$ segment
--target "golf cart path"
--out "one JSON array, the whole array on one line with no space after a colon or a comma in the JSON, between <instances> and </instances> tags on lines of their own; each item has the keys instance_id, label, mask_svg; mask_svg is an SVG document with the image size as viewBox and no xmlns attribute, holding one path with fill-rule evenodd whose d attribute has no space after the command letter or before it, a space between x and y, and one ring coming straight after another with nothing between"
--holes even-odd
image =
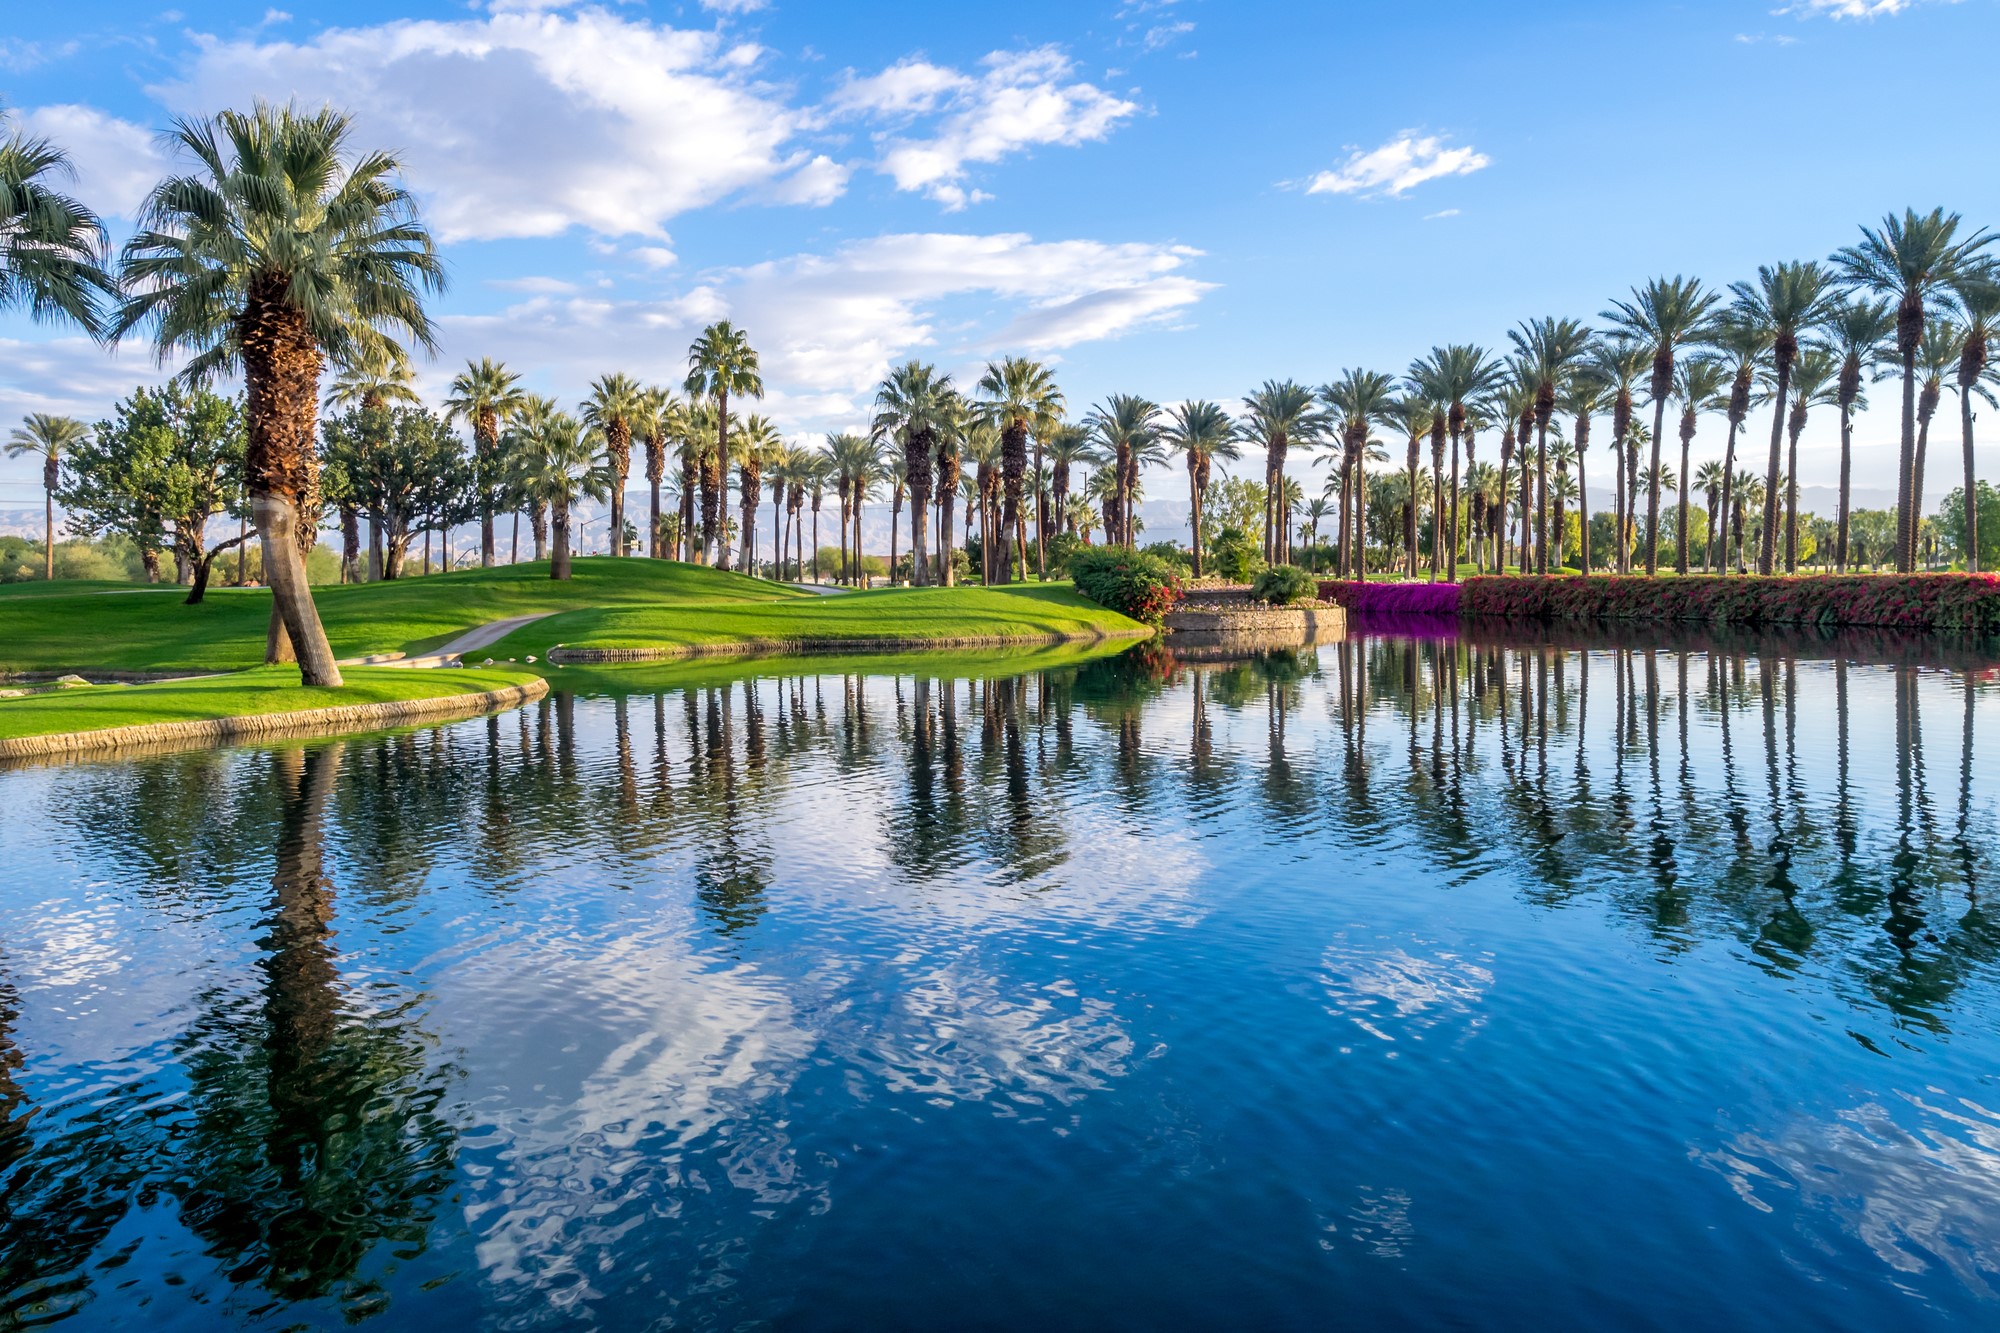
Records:
<instances>
[{"instance_id":1,"label":"golf cart path","mask_svg":"<svg viewBox=\"0 0 2000 1333\"><path fill-rule=\"evenodd\" d=\"M472 629L426 654L416 657L405 657L399 654L342 660L341 665L374 665L421 668L458 665L463 656L494 644L525 625L533 623L556 613L545 612L496 620Z\"/></svg>"}]
</instances>

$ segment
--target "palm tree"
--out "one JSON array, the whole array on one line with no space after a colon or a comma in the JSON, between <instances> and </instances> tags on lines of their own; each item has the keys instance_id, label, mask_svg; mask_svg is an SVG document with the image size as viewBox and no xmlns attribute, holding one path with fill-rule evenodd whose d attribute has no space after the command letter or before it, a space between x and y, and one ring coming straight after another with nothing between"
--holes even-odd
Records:
<instances>
[{"instance_id":1,"label":"palm tree","mask_svg":"<svg viewBox=\"0 0 2000 1333\"><path fill-rule=\"evenodd\" d=\"M1722 507L1723 498L1727 491L1727 479L1722 462L1710 460L1703 463L1696 475L1696 486L1705 496L1708 532L1705 555L1705 565L1712 573L1721 567L1723 549L1720 532L1717 525L1719 512L1726 512Z\"/></svg>"},{"instance_id":2,"label":"palm tree","mask_svg":"<svg viewBox=\"0 0 2000 1333\"><path fill-rule=\"evenodd\" d=\"M728 569L726 549L720 528L725 505L722 498L729 456L728 436L728 402L731 394L761 399L764 394L760 358L743 331L726 320L707 326L691 346L683 391L691 397L712 397L716 411L716 433L713 453L706 461L703 479L703 550L715 550L718 568Z\"/></svg>"},{"instance_id":3,"label":"palm tree","mask_svg":"<svg viewBox=\"0 0 2000 1333\"><path fill-rule=\"evenodd\" d=\"M1433 348L1429 354L1413 362L1406 376L1422 395L1446 406L1445 424L1450 437L1451 457L1449 490L1451 510L1445 544L1453 559L1452 576L1456 577L1456 556L1460 543L1460 442L1466 426L1468 410L1495 390L1506 376L1505 364L1478 346L1456 344Z\"/></svg>"},{"instance_id":4,"label":"palm tree","mask_svg":"<svg viewBox=\"0 0 2000 1333\"><path fill-rule=\"evenodd\" d=\"M646 451L645 471L649 490L648 555L654 559L663 559L661 498L670 443L685 436L687 432L686 405L667 388L654 385L642 391L632 422L633 430L643 438Z\"/></svg>"},{"instance_id":5,"label":"palm tree","mask_svg":"<svg viewBox=\"0 0 2000 1333\"><path fill-rule=\"evenodd\" d=\"M1365 504L1363 460L1367 450L1371 428L1392 410L1395 400L1395 379L1390 375L1357 368L1345 371L1339 379L1319 389L1318 397L1330 415L1330 423L1341 449L1341 501L1340 576L1365 578Z\"/></svg>"},{"instance_id":6,"label":"palm tree","mask_svg":"<svg viewBox=\"0 0 2000 1333\"><path fill-rule=\"evenodd\" d=\"M1769 325L1741 318L1732 312L1725 312L1714 322L1708 342L1730 370L1730 392L1727 407L1728 432L1724 457L1721 464L1721 510L1725 518L1733 512L1733 487L1736 470L1736 446L1739 430L1748 417L1761 358L1771 350L1775 336ZM1719 569L1728 572L1727 558L1720 560Z\"/></svg>"},{"instance_id":7,"label":"palm tree","mask_svg":"<svg viewBox=\"0 0 2000 1333\"><path fill-rule=\"evenodd\" d=\"M1189 474L1192 571L1194 578L1203 577L1203 503L1214 459L1234 460L1240 457L1236 427L1227 413L1215 402L1200 400L1183 403L1169 410L1168 423L1161 429L1161 438L1169 452L1182 456Z\"/></svg>"},{"instance_id":8,"label":"palm tree","mask_svg":"<svg viewBox=\"0 0 2000 1333\"><path fill-rule=\"evenodd\" d=\"M1312 569L1317 572L1319 530L1324 520L1334 512L1334 506L1325 493L1306 501L1303 510L1305 517L1304 531L1312 554ZM1198 565L1195 576L1199 577Z\"/></svg>"},{"instance_id":9,"label":"palm tree","mask_svg":"<svg viewBox=\"0 0 2000 1333\"><path fill-rule=\"evenodd\" d=\"M386 338L369 338L357 341L342 361L336 363L336 377L325 398L328 409L359 409L364 415L364 443L370 450L387 445L383 435L389 424L384 410L392 403L413 406L421 402L413 386L415 375L402 348ZM368 578L372 581L383 578L383 548L382 515L370 511ZM342 497L338 503L344 539L355 530L356 507L350 498ZM342 559L351 566L352 554L344 550Z\"/></svg>"},{"instance_id":10,"label":"palm tree","mask_svg":"<svg viewBox=\"0 0 2000 1333\"><path fill-rule=\"evenodd\" d=\"M1960 326L1952 319L1940 318L1931 320L1920 343L1914 364L1920 376L1917 409L1918 430L1911 484L1911 503L1921 516L1923 499L1929 428L1936 411L1941 404L1944 380L1955 372L1963 350L1963 337Z\"/></svg>"},{"instance_id":11,"label":"palm tree","mask_svg":"<svg viewBox=\"0 0 2000 1333\"><path fill-rule=\"evenodd\" d=\"M1499 491L1496 506L1502 517L1495 574L1504 573L1508 541L1504 517L1507 511L1506 489L1509 471L1518 448L1525 458L1525 432L1531 427L1536 386L1526 368L1519 364L1518 358L1509 358L1507 379L1495 396L1494 403L1500 413L1502 426L1501 459L1498 471ZM1524 538L1521 565L1524 570L1528 563L1528 554Z\"/></svg>"},{"instance_id":12,"label":"palm tree","mask_svg":"<svg viewBox=\"0 0 2000 1333\"><path fill-rule=\"evenodd\" d=\"M1838 572L1846 572L1850 527L1850 488L1852 445L1852 412L1857 405L1865 406L1861 388L1885 353L1884 343L1894 329L1896 317L1889 300L1850 298L1836 304L1828 314L1823 327L1833 349L1841 356L1838 401L1841 414L1841 459L1835 542L1835 565Z\"/></svg>"},{"instance_id":13,"label":"palm tree","mask_svg":"<svg viewBox=\"0 0 2000 1333\"><path fill-rule=\"evenodd\" d=\"M953 519L962 473L962 453L972 416L965 398L953 386L944 397L936 443L934 492L938 506L937 546L938 580L944 587L956 584Z\"/></svg>"},{"instance_id":14,"label":"palm tree","mask_svg":"<svg viewBox=\"0 0 2000 1333\"><path fill-rule=\"evenodd\" d=\"M1558 409L1572 419L1574 452L1577 469L1576 497L1580 519L1579 569L1587 575L1590 569L1590 535L1585 456L1590 440L1592 415L1601 408L1604 397L1609 388L1600 366L1601 343L1593 342L1585 361L1570 378L1557 403Z\"/></svg>"},{"instance_id":15,"label":"palm tree","mask_svg":"<svg viewBox=\"0 0 2000 1333\"><path fill-rule=\"evenodd\" d=\"M1559 440L1549 451L1549 460L1556 464L1556 470L1549 482L1549 492L1554 548L1551 566L1558 570L1563 567L1566 544L1566 517L1570 501L1574 500L1578 493L1577 483L1569 474L1567 464L1575 459L1573 450L1566 442Z\"/></svg>"},{"instance_id":16,"label":"palm tree","mask_svg":"<svg viewBox=\"0 0 2000 1333\"><path fill-rule=\"evenodd\" d=\"M512 454L516 485L536 503L549 506L552 537L550 579L561 581L571 578L571 509L581 498L604 499L615 475L599 454L603 443L597 432L565 412L538 414L515 432L516 447Z\"/></svg>"},{"instance_id":17,"label":"palm tree","mask_svg":"<svg viewBox=\"0 0 2000 1333\"><path fill-rule=\"evenodd\" d=\"M813 582L820 580L818 524L827 483L834 478L834 466L831 454L817 451L812 457L808 477L812 523L811 563ZM915 548L915 563L921 563L920 548Z\"/></svg>"},{"instance_id":18,"label":"palm tree","mask_svg":"<svg viewBox=\"0 0 2000 1333\"><path fill-rule=\"evenodd\" d=\"M1571 319L1544 318L1525 322L1509 333L1519 362L1535 384L1533 405L1537 437L1536 462L1536 517L1537 573L1550 573L1547 528L1549 513L1547 486L1547 433L1555 410L1558 392L1567 385L1590 345L1590 331L1579 322Z\"/></svg>"},{"instance_id":19,"label":"palm tree","mask_svg":"<svg viewBox=\"0 0 2000 1333\"><path fill-rule=\"evenodd\" d=\"M1671 279L1657 278L1633 290L1631 301L1618 301L1602 316L1648 348L1653 360L1649 390L1654 409L1648 514L1647 574L1657 573L1660 451L1666 403L1672 389L1676 354L1683 345L1704 340L1709 329L1711 312L1720 298L1696 280L1677 276Z\"/></svg>"},{"instance_id":20,"label":"palm tree","mask_svg":"<svg viewBox=\"0 0 2000 1333\"><path fill-rule=\"evenodd\" d=\"M1676 378L1675 394L1682 406L1679 434L1681 445L1678 500L1679 508L1676 541L1676 572L1684 575L1689 572L1690 559L1689 542L1690 505L1689 488L1694 479L1690 464L1690 454L1700 412L1727 408L1729 401L1727 391L1732 382L1733 372L1726 362L1712 356L1703 355L1689 358L1679 366Z\"/></svg>"},{"instance_id":21,"label":"palm tree","mask_svg":"<svg viewBox=\"0 0 2000 1333\"><path fill-rule=\"evenodd\" d=\"M756 536L756 514L761 501L763 472L766 465L783 446L782 438L770 421L759 414L752 414L746 419L733 447L733 461L737 464L740 512L740 548L739 569L747 575L756 576L757 555Z\"/></svg>"},{"instance_id":22,"label":"palm tree","mask_svg":"<svg viewBox=\"0 0 2000 1333\"><path fill-rule=\"evenodd\" d=\"M1777 508L1781 500L1774 483L1782 463L1781 451L1792 367L1799 353L1799 337L1825 317L1835 296L1829 273L1816 262L1783 262L1774 267L1760 266L1755 282L1737 282L1730 286L1735 298L1730 314L1733 320L1770 334L1773 359L1774 404L1766 482L1767 513L1759 547L1759 573L1772 574L1776 565Z\"/></svg>"},{"instance_id":23,"label":"palm tree","mask_svg":"<svg viewBox=\"0 0 2000 1333\"><path fill-rule=\"evenodd\" d=\"M54 576L53 512L55 496L60 480L61 459L68 452L87 440L90 432L83 422L73 418L35 412L24 418L23 425L12 432L4 450L9 458L38 454L42 461L45 496L45 580L52 581Z\"/></svg>"},{"instance_id":24,"label":"palm tree","mask_svg":"<svg viewBox=\"0 0 2000 1333\"><path fill-rule=\"evenodd\" d=\"M1902 218L1887 215L1878 231L1863 227L1861 244L1840 249L1831 260L1842 281L1896 303L1896 346L1902 369L1901 451L1898 478L1898 570L1906 573L1914 570L1916 524L1912 481L1916 474L1916 356L1926 328L1926 302L1940 295L1974 263L1977 255L1992 239L1984 230L1959 239L1960 216L1935 209L1926 216L1907 208Z\"/></svg>"},{"instance_id":25,"label":"palm tree","mask_svg":"<svg viewBox=\"0 0 2000 1333\"><path fill-rule=\"evenodd\" d=\"M314 440L319 377L325 357L342 362L354 346L397 330L426 351L435 348L421 293L443 289L444 271L410 194L394 181L399 161L384 151L349 157L351 119L329 108L310 114L260 103L248 114L227 110L206 121L176 120L171 140L198 162L198 174L169 177L153 190L122 256L123 299L110 332L114 340L147 323L160 356L184 349L195 353L181 373L193 380L240 367L246 386L246 475L252 512L262 538L275 612L267 656L280 660L295 654L307 685L336 686L342 682L306 580L303 554L314 538L312 516L318 505L318 458Z\"/></svg>"},{"instance_id":26,"label":"palm tree","mask_svg":"<svg viewBox=\"0 0 2000 1333\"><path fill-rule=\"evenodd\" d=\"M1630 540L1633 518L1627 502L1630 491L1626 461L1636 388L1640 377L1646 373L1653 355L1643 342L1628 337L1615 336L1598 339L1590 355L1589 372L1611 399L1614 476L1614 531L1616 535L1616 557L1611 566L1619 573L1629 572Z\"/></svg>"},{"instance_id":27,"label":"palm tree","mask_svg":"<svg viewBox=\"0 0 2000 1333\"><path fill-rule=\"evenodd\" d=\"M605 442L607 462L611 477L609 553L617 558L629 554L625 547L624 494L630 468L634 424L643 415L646 404L646 390L638 381L622 372L602 376L594 382L582 410L582 422L600 434Z\"/></svg>"},{"instance_id":28,"label":"palm tree","mask_svg":"<svg viewBox=\"0 0 2000 1333\"><path fill-rule=\"evenodd\" d=\"M1138 486L1137 481L1141 460L1154 449L1160 430L1160 407L1139 395L1113 394L1092 411L1089 422L1109 456L1116 484L1110 509L1106 511L1107 542L1132 547L1135 533L1133 520Z\"/></svg>"},{"instance_id":29,"label":"palm tree","mask_svg":"<svg viewBox=\"0 0 2000 1333\"><path fill-rule=\"evenodd\" d=\"M493 489L498 468L498 452L501 428L523 405L527 396L519 383L519 377L488 357L475 362L468 359L466 369L452 379L445 402L448 421L468 420L474 435L476 477L481 528L481 567L491 567L495 560Z\"/></svg>"},{"instance_id":30,"label":"palm tree","mask_svg":"<svg viewBox=\"0 0 2000 1333\"><path fill-rule=\"evenodd\" d=\"M1498 511L1499 478L1493 465L1474 461L1468 464L1464 479L1465 496L1469 512L1468 534L1483 533L1488 540L1496 537L1496 526L1491 517ZM1476 558L1471 562L1479 567L1483 562Z\"/></svg>"},{"instance_id":31,"label":"palm tree","mask_svg":"<svg viewBox=\"0 0 2000 1333\"><path fill-rule=\"evenodd\" d=\"M1031 433L1040 442L1060 419L1064 401L1050 368L1032 359L1010 356L988 364L977 386L985 410L992 416L999 431L1004 502L994 570L999 583L1013 582L1015 559L1026 567L1025 510L1023 506L1023 482L1028 470L1028 442ZM985 547L996 546L992 533L986 535Z\"/></svg>"},{"instance_id":32,"label":"palm tree","mask_svg":"<svg viewBox=\"0 0 2000 1333\"><path fill-rule=\"evenodd\" d=\"M879 437L896 439L902 446L910 496L912 535L912 582L916 587L930 584L928 518L933 476L932 453L941 435L951 426L956 415L958 398L949 375L938 373L934 366L912 360L893 370L878 386L873 429Z\"/></svg>"},{"instance_id":33,"label":"palm tree","mask_svg":"<svg viewBox=\"0 0 2000 1333\"><path fill-rule=\"evenodd\" d=\"M1268 381L1245 399L1245 432L1263 444L1266 451L1266 507L1264 541L1266 562L1273 564L1286 563L1289 555L1289 537L1282 517L1274 509L1283 489L1287 451L1294 442L1304 449L1317 443L1326 426L1326 418L1319 408L1312 390L1291 380L1282 382Z\"/></svg>"},{"instance_id":34,"label":"palm tree","mask_svg":"<svg viewBox=\"0 0 2000 1333\"><path fill-rule=\"evenodd\" d=\"M104 272L105 229L95 213L53 187L53 181L75 175L67 153L44 139L31 138L14 128L12 114L0 105L0 311L25 307L35 320L69 320L95 336L102 324L100 300L116 293L116 285Z\"/></svg>"},{"instance_id":35,"label":"palm tree","mask_svg":"<svg viewBox=\"0 0 2000 1333\"><path fill-rule=\"evenodd\" d=\"M1738 471L1731 483L1736 508L1727 516L1733 525L1733 542L1736 552L1736 566L1741 573L1747 565L1746 545L1748 516L1764 503L1765 484L1748 471Z\"/></svg>"},{"instance_id":36,"label":"palm tree","mask_svg":"<svg viewBox=\"0 0 2000 1333\"><path fill-rule=\"evenodd\" d=\"M899 558L899 525L901 513L907 494L907 463L900 451L890 451L883 448L883 442L878 438L873 441L884 460L883 469L886 480L890 483L892 508L891 545L889 560L890 581L893 587L895 580L895 571Z\"/></svg>"},{"instance_id":37,"label":"palm tree","mask_svg":"<svg viewBox=\"0 0 2000 1333\"><path fill-rule=\"evenodd\" d=\"M1046 454L1051 470L1051 502L1054 511L1071 533L1076 531L1074 520L1076 511L1069 501L1071 469L1079 465L1091 465L1099 460L1092 432L1087 424L1063 423L1052 430L1047 443Z\"/></svg>"},{"instance_id":38,"label":"palm tree","mask_svg":"<svg viewBox=\"0 0 2000 1333\"><path fill-rule=\"evenodd\" d=\"M1420 457L1422 443L1431 434L1433 425L1442 423L1443 414L1433 403L1412 395L1398 399L1388 411L1386 416L1405 437L1407 450L1406 461L1408 501L1404 508L1404 544L1407 577L1415 578L1418 558L1418 512L1421 506Z\"/></svg>"},{"instance_id":39,"label":"palm tree","mask_svg":"<svg viewBox=\"0 0 2000 1333\"><path fill-rule=\"evenodd\" d=\"M1797 447L1799 437L1807 423L1809 409L1814 406L1837 404L1840 360L1835 352L1825 346L1809 345L1800 352L1794 363L1792 378L1793 401L1788 420L1789 454L1784 473L1787 480L1784 494L1783 521L1785 529L1784 569L1787 574L1796 573L1798 528ZM1778 505L1768 504L1766 524L1776 519Z\"/></svg>"},{"instance_id":40,"label":"palm tree","mask_svg":"<svg viewBox=\"0 0 2000 1333\"><path fill-rule=\"evenodd\" d=\"M1963 339L1956 380L1960 410L1964 469L1964 535L1966 568L1970 573L1979 571L1979 557L1972 399L1976 393L1991 405L1995 398L1982 382L1993 378L1989 357L1989 345L2000 332L2000 276L1991 264L1980 264L1977 273L1966 273L1953 286L1960 313L1964 316Z\"/></svg>"}]
</instances>

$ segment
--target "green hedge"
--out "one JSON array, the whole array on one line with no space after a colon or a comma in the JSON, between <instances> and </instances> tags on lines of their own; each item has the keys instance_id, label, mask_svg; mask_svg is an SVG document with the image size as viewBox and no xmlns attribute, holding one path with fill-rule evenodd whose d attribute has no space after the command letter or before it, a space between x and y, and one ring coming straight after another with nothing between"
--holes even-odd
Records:
<instances>
[{"instance_id":1,"label":"green hedge","mask_svg":"<svg viewBox=\"0 0 2000 1333\"><path fill-rule=\"evenodd\" d=\"M1624 576L1553 577L1485 576L1467 579L1460 589L1459 610L1464 614L1543 620L1644 620L1756 625L1875 626L1914 630L1949 629L2000 635L2000 574L1925 574L1777 577L1743 576L1687 576L1663 578Z\"/></svg>"}]
</instances>

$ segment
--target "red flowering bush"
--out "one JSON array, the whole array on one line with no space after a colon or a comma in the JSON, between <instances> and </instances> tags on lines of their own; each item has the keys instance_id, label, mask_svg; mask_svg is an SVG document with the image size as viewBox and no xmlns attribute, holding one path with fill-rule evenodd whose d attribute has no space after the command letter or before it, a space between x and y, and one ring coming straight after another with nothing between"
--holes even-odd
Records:
<instances>
[{"instance_id":1,"label":"red flowering bush","mask_svg":"<svg viewBox=\"0 0 2000 1333\"><path fill-rule=\"evenodd\" d=\"M1912 630L1951 629L1981 634L2000 634L2000 574L1925 574L1781 577L1733 576L1640 577L1620 576L1556 577L1475 577L1464 582L1459 609L1468 614L1542 620L1590 619L1680 621L1752 625L1875 626Z\"/></svg>"},{"instance_id":2,"label":"red flowering bush","mask_svg":"<svg viewBox=\"0 0 2000 1333\"><path fill-rule=\"evenodd\" d=\"M1322 581L1319 586L1320 599L1335 601L1348 611L1358 613L1404 615L1457 615L1461 607L1460 585L1456 583L1379 583L1336 581Z\"/></svg>"},{"instance_id":3,"label":"red flowering bush","mask_svg":"<svg viewBox=\"0 0 2000 1333\"><path fill-rule=\"evenodd\" d=\"M1068 568L1077 591L1099 604L1142 623L1158 625L1184 594L1185 586L1177 570L1154 554L1115 547L1085 547L1071 554Z\"/></svg>"}]
</instances>

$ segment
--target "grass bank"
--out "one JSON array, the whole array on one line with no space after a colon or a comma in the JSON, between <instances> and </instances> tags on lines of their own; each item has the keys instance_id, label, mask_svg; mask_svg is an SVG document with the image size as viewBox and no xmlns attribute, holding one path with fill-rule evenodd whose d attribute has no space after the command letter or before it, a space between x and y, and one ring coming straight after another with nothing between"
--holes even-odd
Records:
<instances>
[{"instance_id":1,"label":"grass bank","mask_svg":"<svg viewBox=\"0 0 2000 1333\"><path fill-rule=\"evenodd\" d=\"M722 685L777 675L789 678L837 677L855 675L904 675L943 679L998 679L1038 672L1064 670L1129 650L1132 641L1122 639L1093 643L1040 644L958 651L786 654L744 654L732 656L699 656L665 661L617 665L575 664L547 673L565 689L609 693L644 693Z\"/></svg>"},{"instance_id":2,"label":"grass bank","mask_svg":"<svg viewBox=\"0 0 2000 1333\"><path fill-rule=\"evenodd\" d=\"M398 651L418 654L478 625L510 617L579 609L674 603L811 602L815 597L781 585L677 562L579 557L570 582L550 581L545 562L313 590L335 654L350 657ZM201 605L184 606L182 588L28 583L0 588L0 672L91 671L229 671L261 664L270 605L268 590L212 589Z\"/></svg>"},{"instance_id":3,"label":"grass bank","mask_svg":"<svg viewBox=\"0 0 2000 1333\"><path fill-rule=\"evenodd\" d=\"M559 644L565 653L633 651L667 657L718 651L866 651L871 643L898 650L968 646L1146 637L1147 627L1091 602L1065 587L1031 585L1000 588L890 589L772 602L600 607L560 614L522 628L479 654L497 661L533 654L544 657Z\"/></svg>"}]
</instances>

